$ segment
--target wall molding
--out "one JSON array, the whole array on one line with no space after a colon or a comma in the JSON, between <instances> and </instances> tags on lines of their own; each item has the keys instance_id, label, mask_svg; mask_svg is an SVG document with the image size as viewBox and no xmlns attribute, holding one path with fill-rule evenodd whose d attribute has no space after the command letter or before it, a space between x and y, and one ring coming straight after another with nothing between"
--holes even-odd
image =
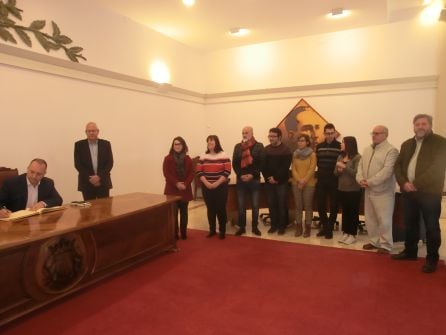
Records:
<instances>
[{"instance_id":1,"label":"wall molding","mask_svg":"<svg viewBox=\"0 0 446 335\"><path fill-rule=\"evenodd\" d=\"M425 89L438 89L438 75L410 77L390 78L375 80L308 85L251 90L208 94L201 93L181 88L168 84L159 84L149 80L78 63L74 63L66 60L0 43L0 64L72 79L154 95L205 105L268 100L296 99L304 97L348 95Z\"/></svg>"}]
</instances>

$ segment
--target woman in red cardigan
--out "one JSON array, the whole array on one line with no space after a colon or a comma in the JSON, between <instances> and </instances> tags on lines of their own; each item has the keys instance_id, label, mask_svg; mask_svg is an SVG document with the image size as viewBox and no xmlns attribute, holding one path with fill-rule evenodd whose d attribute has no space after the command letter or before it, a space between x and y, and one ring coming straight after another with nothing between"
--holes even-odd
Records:
<instances>
[{"instance_id":1,"label":"woman in red cardigan","mask_svg":"<svg viewBox=\"0 0 446 335\"><path fill-rule=\"evenodd\" d=\"M194 173L191 158L187 155L188 149L186 142L182 137L174 137L169 153L164 159L163 166L163 173L166 181L164 194L169 195L176 195L181 196L181 200L178 201L175 218L176 223L175 226L176 237L179 238L178 232L180 232L182 240L187 238L188 211L188 202L193 199L191 184L194 177ZM180 215L180 223L178 228L178 210Z\"/></svg>"}]
</instances>

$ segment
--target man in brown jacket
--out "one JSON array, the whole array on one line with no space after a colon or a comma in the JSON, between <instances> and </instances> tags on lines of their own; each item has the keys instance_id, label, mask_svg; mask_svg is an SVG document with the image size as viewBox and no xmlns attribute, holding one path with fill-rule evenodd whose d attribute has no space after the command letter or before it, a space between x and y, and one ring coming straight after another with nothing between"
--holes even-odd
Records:
<instances>
[{"instance_id":1,"label":"man in brown jacket","mask_svg":"<svg viewBox=\"0 0 446 335\"><path fill-rule=\"evenodd\" d=\"M414 117L413 122L415 137L407 140L402 144L399 156L395 165L395 175L402 192L403 206L403 217L406 228L405 250L391 257L396 260L417 260L420 215L422 216L426 227L427 247L426 263L421 270L426 273L435 272L439 256L438 250L441 244L441 235L439 221L441 210L441 203L446 164L446 139L432 132L432 116L424 114L419 114Z\"/></svg>"}]
</instances>

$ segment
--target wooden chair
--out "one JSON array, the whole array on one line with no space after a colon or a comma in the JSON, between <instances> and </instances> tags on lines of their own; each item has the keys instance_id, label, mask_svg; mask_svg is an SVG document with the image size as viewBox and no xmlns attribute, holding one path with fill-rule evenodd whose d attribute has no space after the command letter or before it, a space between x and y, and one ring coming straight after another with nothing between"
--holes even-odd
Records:
<instances>
[{"instance_id":1,"label":"wooden chair","mask_svg":"<svg viewBox=\"0 0 446 335\"><path fill-rule=\"evenodd\" d=\"M196 174L193 181L193 196L194 200L197 200L198 195L197 194L199 189L201 189L201 183L199 178L198 178ZM195 156L197 157L192 158L193 170L195 174L196 171L196 166L198 163L200 157L199 156Z\"/></svg>"},{"instance_id":2,"label":"wooden chair","mask_svg":"<svg viewBox=\"0 0 446 335\"><path fill-rule=\"evenodd\" d=\"M2 187L3 183L5 180L18 175L18 169L13 169L4 167L0 167L0 187Z\"/></svg>"}]
</instances>

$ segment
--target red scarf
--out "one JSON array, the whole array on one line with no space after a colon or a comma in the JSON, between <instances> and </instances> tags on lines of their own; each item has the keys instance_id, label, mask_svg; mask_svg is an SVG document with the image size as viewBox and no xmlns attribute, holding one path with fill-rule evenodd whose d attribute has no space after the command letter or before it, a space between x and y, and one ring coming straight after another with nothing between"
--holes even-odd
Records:
<instances>
[{"instance_id":1,"label":"red scarf","mask_svg":"<svg viewBox=\"0 0 446 335\"><path fill-rule=\"evenodd\" d=\"M253 136L250 140L241 143L242 154L241 157L241 167L244 168L252 164L253 162L253 158L251 155L250 149L251 149L256 142L256 141Z\"/></svg>"}]
</instances>

